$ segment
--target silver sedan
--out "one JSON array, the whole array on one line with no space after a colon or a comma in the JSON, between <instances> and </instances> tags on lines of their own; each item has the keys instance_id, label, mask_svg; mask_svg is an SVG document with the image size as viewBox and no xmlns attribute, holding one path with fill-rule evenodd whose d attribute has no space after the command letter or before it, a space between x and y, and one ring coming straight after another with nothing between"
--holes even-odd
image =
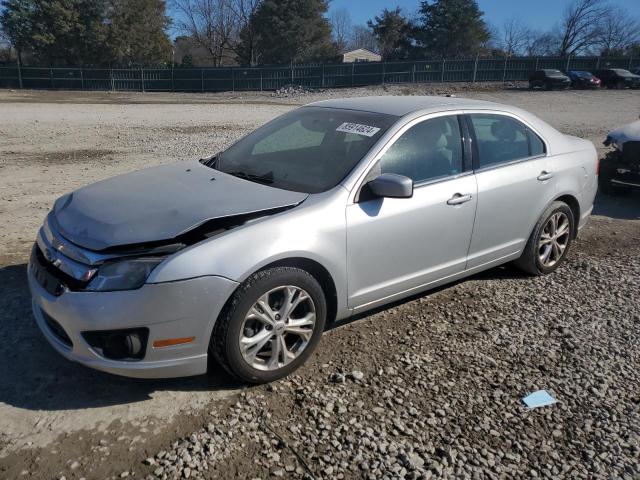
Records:
<instances>
[{"instance_id":1,"label":"silver sedan","mask_svg":"<svg viewBox=\"0 0 640 480\"><path fill-rule=\"evenodd\" d=\"M562 134L530 113L509 106L465 99L430 97L371 97L320 102L299 108L264 125L223 152L201 161L183 162L134 172L84 187L57 200L39 232L30 262L29 279L36 321L51 344L67 358L104 371L134 377L173 377L206 373L209 357L242 381L253 383L273 381L294 371L313 353L327 324L511 261L530 275L550 274L562 264L574 239L590 215L597 188L598 156L591 142Z\"/></svg>"}]
</instances>

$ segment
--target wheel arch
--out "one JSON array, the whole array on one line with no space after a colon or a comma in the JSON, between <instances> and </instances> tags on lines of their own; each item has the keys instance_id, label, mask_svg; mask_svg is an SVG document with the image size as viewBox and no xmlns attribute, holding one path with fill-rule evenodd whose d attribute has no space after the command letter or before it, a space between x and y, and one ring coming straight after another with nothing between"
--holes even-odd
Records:
<instances>
[{"instance_id":1,"label":"wheel arch","mask_svg":"<svg viewBox=\"0 0 640 480\"><path fill-rule=\"evenodd\" d=\"M322 264L315 260L305 257L289 257L276 260L258 269L255 273L277 267L289 267L298 268L307 272L313 276L319 283L325 295L325 299L327 304L327 324L334 322L337 315L338 305L337 290L335 282L329 271Z\"/></svg>"},{"instance_id":2,"label":"wheel arch","mask_svg":"<svg viewBox=\"0 0 640 480\"><path fill-rule=\"evenodd\" d=\"M574 239L577 237L579 222L580 224L580 206L579 202L575 196L568 194L564 194L553 200L555 201L559 201L564 203L568 205L572 212L574 218L574 222L572 234L572 238Z\"/></svg>"}]
</instances>

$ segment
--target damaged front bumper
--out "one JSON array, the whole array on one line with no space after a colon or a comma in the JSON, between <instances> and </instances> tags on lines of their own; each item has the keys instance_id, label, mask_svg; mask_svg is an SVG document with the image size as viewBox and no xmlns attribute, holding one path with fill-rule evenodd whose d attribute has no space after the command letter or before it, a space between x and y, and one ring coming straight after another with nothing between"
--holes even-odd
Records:
<instances>
[{"instance_id":1,"label":"damaged front bumper","mask_svg":"<svg viewBox=\"0 0 640 480\"><path fill-rule=\"evenodd\" d=\"M50 344L66 358L96 369L123 376L143 378L164 378L188 376L206 373L209 341L214 324L224 304L237 286L236 282L222 277L208 276L172 282L145 285L135 290L108 292L92 292L64 289L57 291L47 286L38 273L40 266L34 254L28 267L28 281L32 296L32 307L37 324ZM136 329L145 331L142 358L109 359L104 352L89 343L87 333L118 331ZM191 339L188 343L155 347L154 343L176 338Z\"/></svg>"}]
</instances>

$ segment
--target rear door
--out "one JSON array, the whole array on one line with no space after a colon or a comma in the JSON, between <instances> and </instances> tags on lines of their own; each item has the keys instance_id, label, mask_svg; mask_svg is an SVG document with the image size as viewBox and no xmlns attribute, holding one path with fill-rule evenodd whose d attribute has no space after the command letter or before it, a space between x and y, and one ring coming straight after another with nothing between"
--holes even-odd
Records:
<instances>
[{"instance_id":1,"label":"rear door","mask_svg":"<svg viewBox=\"0 0 640 480\"><path fill-rule=\"evenodd\" d=\"M469 113L466 117L472 133L473 142L474 168L478 189L478 198L475 224L468 257L467 269L473 268L511 258L523 249L535 223L555 191L554 173L550 170L544 142L537 133L514 117L495 113Z\"/></svg>"}]
</instances>

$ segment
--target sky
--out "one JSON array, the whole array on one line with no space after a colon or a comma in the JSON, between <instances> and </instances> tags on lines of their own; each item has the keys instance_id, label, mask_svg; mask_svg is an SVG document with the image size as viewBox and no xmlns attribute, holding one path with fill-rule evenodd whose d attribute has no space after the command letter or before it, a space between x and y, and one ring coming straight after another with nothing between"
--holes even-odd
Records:
<instances>
[{"instance_id":1,"label":"sky","mask_svg":"<svg viewBox=\"0 0 640 480\"><path fill-rule=\"evenodd\" d=\"M501 26L506 20L516 17L521 18L524 23L537 30L548 30L556 24L567 4L571 3L571 0L478 0L479 6L485 13L485 21L497 27ZM353 24L364 24L385 8L394 9L396 5L401 7L406 15L411 16L417 11L420 1L418 0L331 0L331 9L346 8L350 12ZM613 0L614 3L624 8L631 14L640 18L640 0Z\"/></svg>"}]
</instances>

